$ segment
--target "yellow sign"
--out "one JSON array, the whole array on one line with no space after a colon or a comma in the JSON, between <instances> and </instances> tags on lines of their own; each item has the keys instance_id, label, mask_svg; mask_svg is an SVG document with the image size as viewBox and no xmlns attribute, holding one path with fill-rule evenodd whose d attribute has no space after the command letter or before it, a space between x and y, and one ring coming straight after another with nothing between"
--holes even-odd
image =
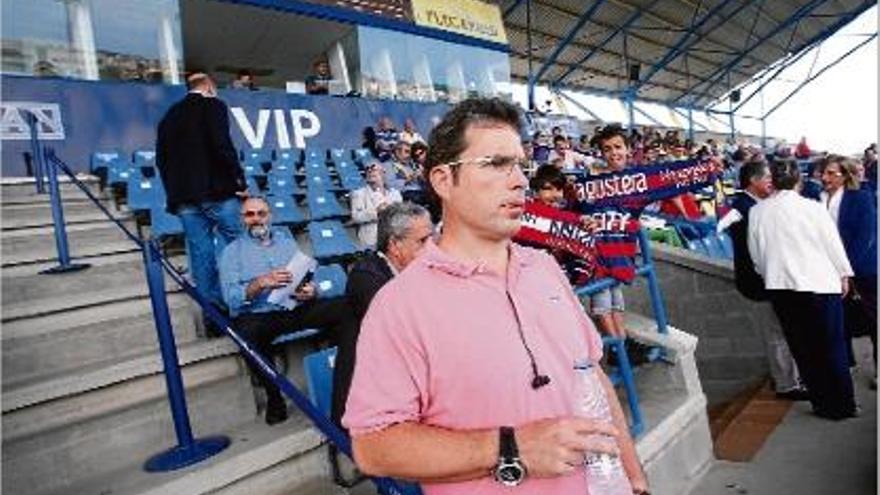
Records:
<instances>
[{"instance_id":1,"label":"yellow sign","mask_svg":"<svg viewBox=\"0 0 880 495\"><path fill-rule=\"evenodd\" d=\"M501 15L498 5L490 4L477 0L411 0L414 20L417 25L445 30L468 36L505 44L507 40Z\"/></svg>"}]
</instances>

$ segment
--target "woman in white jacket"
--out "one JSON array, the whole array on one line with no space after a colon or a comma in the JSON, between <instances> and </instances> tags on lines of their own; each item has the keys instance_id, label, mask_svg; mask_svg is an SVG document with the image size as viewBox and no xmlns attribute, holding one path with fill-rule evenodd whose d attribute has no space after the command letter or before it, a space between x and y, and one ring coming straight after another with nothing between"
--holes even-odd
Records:
<instances>
[{"instance_id":1,"label":"woman in white jacket","mask_svg":"<svg viewBox=\"0 0 880 495\"><path fill-rule=\"evenodd\" d=\"M852 381L848 366L848 350L843 328L842 297L846 295L853 272L836 226L822 204L801 196L798 191L801 178L797 164L792 160L782 160L771 166L773 186L777 192L752 208L749 214L748 247L758 273L762 276L773 308L778 317L788 344L808 391L813 410L817 416L837 420L857 415Z\"/></svg>"},{"instance_id":2,"label":"woman in white jacket","mask_svg":"<svg viewBox=\"0 0 880 495\"><path fill-rule=\"evenodd\" d=\"M384 182L384 169L380 162L373 162L366 168L366 186L351 192L351 202L352 220L357 226L357 236L364 247L371 249L375 247L377 236L377 224L378 212L394 202L402 202L401 192L392 188L386 188Z\"/></svg>"}]
</instances>

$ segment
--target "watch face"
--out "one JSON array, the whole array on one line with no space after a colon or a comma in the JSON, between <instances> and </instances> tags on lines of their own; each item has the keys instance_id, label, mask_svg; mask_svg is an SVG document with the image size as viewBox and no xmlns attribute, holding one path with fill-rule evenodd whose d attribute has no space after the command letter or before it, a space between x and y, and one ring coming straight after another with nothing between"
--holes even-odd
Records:
<instances>
[{"instance_id":1,"label":"watch face","mask_svg":"<svg viewBox=\"0 0 880 495\"><path fill-rule=\"evenodd\" d=\"M508 486L517 486L523 481L525 472L522 466L517 462L504 462L496 468L496 479L501 483Z\"/></svg>"}]
</instances>

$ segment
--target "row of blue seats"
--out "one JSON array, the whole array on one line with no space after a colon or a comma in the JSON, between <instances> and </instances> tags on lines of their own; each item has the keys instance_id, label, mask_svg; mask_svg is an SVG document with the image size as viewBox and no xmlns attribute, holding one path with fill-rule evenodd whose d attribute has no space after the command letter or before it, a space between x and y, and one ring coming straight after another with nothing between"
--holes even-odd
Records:
<instances>
[{"instance_id":1,"label":"row of blue seats","mask_svg":"<svg viewBox=\"0 0 880 495\"><path fill-rule=\"evenodd\" d=\"M732 241L727 232L717 233L717 221L711 219L699 220L691 220L659 214L651 214L662 219L675 230L681 240L689 250L711 258L733 260L733 250Z\"/></svg>"},{"instance_id":2,"label":"row of blue seats","mask_svg":"<svg viewBox=\"0 0 880 495\"><path fill-rule=\"evenodd\" d=\"M265 148L256 148L240 151L240 157L243 163L261 163L277 161L285 163L330 162L335 162L351 160L362 164L372 156L371 152L365 148L352 149L340 148L331 148L327 149L314 147L310 147L300 150L277 150Z\"/></svg>"}]
</instances>

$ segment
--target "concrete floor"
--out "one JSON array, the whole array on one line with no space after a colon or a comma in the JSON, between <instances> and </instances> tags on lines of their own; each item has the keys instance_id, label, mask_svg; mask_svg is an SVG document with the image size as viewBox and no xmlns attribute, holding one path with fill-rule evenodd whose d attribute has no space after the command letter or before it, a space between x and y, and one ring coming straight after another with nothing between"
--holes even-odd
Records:
<instances>
[{"instance_id":1,"label":"concrete floor","mask_svg":"<svg viewBox=\"0 0 880 495\"><path fill-rule=\"evenodd\" d=\"M801 402L795 404L752 461L747 463L717 462L689 495L777 495L786 494L809 495L877 495L877 394L867 386L873 371L870 342L864 338L855 342L858 365L854 374L857 399L863 410L860 417L839 422L823 420L811 415L809 403Z\"/></svg>"}]
</instances>

